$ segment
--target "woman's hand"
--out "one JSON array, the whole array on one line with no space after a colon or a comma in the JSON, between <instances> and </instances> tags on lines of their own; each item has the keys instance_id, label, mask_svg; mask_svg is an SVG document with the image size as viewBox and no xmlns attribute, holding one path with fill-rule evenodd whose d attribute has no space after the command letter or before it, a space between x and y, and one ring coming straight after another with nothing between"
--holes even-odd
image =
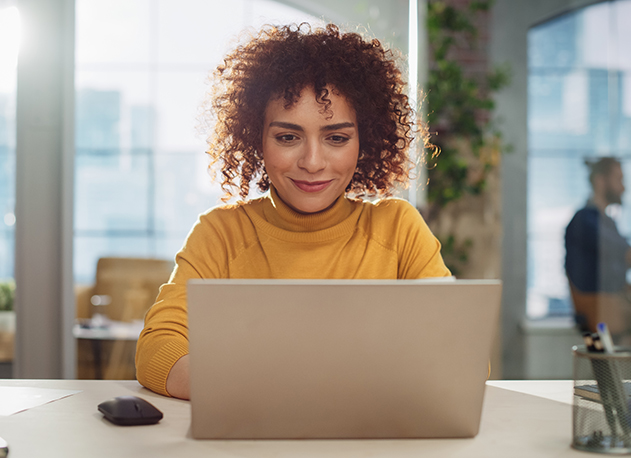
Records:
<instances>
[{"instance_id":1,"label":"woman's hand","mask_svg":"<svg viewBox=\"0 0 631 458\"><path fill-rule=\"evenodd\" d=\"M166 385L166 389L169 394L174 397L187 400L190 399L190 381L189 358L188 354L179 359L172 367L167 378Z\"/></svg>"}]
</instances>

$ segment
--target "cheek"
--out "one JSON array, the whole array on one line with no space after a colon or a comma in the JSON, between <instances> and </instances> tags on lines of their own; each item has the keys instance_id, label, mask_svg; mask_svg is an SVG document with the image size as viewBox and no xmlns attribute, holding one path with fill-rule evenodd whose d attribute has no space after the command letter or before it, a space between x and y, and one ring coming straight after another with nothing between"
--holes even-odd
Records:
<instances>
[{"instance_id":1,"label":"cheek","mask_svg":"<svg viewBox=\"0 0 631 458\"><path fill-rule=\"evenodd\" d=\"M270 169L274 170L280 168L282 168L282 163L279 159L278 155L275 154L271 151L266 154L264 154L264 162L268 170Z\"/></svg>"},{"instance_id":2,"label":"cheek","mask_svg":"<svg viewBox=\"0 0 631 458\"><path fill-rule=\"evenodd\" d=\"M273 166L274 160L274 152L272 147L271 149L267 142L264 141L261 146L261 154L263 161L264 165L268 168Z\"/></svg>"},{"instance_id":3,"label":"cheek","mask_svg":"<svg viewBox=\"0 0 631 458\"><path fill-rule=\"evenodd\" d=\"M278 151L274 146L263 146L263 159L265 167L268 173L278 171L283 171L291 168L292 164L292 159L290 155L285 152Z\"/></svg>"},{"instance_id":4,"label":"cheek","mask_svg":"<svg viewBox=\"0 0 631 458\"><path fill-rule=\"evenodd\" d=\"M341 168L342 168L348 171L348 173L354 173L355 170L357 166L358 158L359 154L358 151L352 151L347 154L344 158L344 160L342 164L341 163Z\"/></svg>"}]
</instances>

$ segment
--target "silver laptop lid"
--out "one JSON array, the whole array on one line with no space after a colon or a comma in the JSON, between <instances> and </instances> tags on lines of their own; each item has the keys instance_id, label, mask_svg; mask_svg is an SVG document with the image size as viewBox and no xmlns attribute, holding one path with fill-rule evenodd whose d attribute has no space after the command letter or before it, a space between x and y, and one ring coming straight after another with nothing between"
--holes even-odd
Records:
<instances>
[{"instance_id":1,"label":"silver laptop lid","mask_svg":"<svg viewBox=\"0 0 631 458\"><path fill-rule=\"evenodd\" d=\"M192 435L196 438L239 439L254 438L370 438L473 437L478 431L492 339L497 331L501 289L500 281L356 280L192 280L188 286L189 330L191 366Z\"/></svg>"}]
</instances>

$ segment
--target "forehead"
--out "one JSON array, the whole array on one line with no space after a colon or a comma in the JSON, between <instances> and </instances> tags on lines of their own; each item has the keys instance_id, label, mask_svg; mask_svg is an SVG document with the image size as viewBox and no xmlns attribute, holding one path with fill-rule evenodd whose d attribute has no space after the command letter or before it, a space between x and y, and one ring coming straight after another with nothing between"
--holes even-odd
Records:
<instances>
[{"instance_id":1,"label":"forehead","mask_svg":"<svg viewBox=\"0 0 631 458\"><path fill-rule=\"evenodd\" d=\"M312 87L306 87L302 89L293 102L286 99L283 95L279 95L271 97L265 109L265 119L272 117L300 116L308 119L311 118L320 120L325 119L334 119L347 118L354 122L356 118L355 110L346 98L333 88L327 87L328 93L323 97L317 97Z\"/></svg>"},{"instance_id":2,"label":"forehead","mask_svg":"<svg viewBox=\"0 0 631 458\"><path fill-rule=\"evenodd\" d=\"M622 177L623 173L622 172L622 168L621 164L613 164L610 169L609 174L610 177L614 177L619 178L617 177Z\"/></svg>"}]
</instances>

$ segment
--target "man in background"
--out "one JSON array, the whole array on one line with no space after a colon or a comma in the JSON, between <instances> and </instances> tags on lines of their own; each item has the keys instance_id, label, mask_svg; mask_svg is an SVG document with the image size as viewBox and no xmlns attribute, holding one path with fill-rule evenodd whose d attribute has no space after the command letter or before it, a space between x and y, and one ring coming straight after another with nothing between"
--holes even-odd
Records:
<instances>
[{"instance_id":1,"label":"man in background","mask_svg":"<svg viewBox=\"0 0 631 458\"><path fill-rule=\"evenodd\" d=\"M613 219L605 213L610 204L621 204L625 189L621 164L616 158L604 157L594 161L585 161L590 171L589 178L593 192L585 206L576 213L567 227L565 237L566 256L565 267L570 286L575 309L577 322L582 329L594 332L598 322L606 322L612 333L619 337L631 330L631 304L628 299L627 290L626 273L631 263L631 247L627 241L619 232Z\"/></svg>"}]
</instances>

